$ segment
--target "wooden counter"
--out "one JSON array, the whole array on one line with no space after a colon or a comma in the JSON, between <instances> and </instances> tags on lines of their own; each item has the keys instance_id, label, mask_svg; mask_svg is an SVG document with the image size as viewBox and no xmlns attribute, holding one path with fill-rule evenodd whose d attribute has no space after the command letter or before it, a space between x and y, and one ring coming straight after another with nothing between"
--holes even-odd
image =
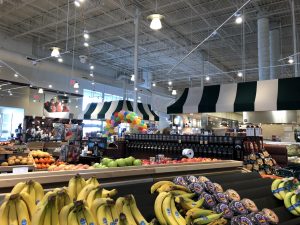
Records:
<instances>
[{"instance_id":1,"label":"wooden counter","mask_svg":"<svg viewBox=\"0 0 300 225\"><path fill-rule=\"evenodd\" d=\"M45 188L60 187L66 185L70 178L79 173L83 177L87 179L93 176L97 177L102 184L105 183L118 182L141 179L155 179L160 177L175 176L186 174L197 174L227 171L230 170L238 170L242 165L242 161L224 160L219 162L190 163L159 165L137 166L114 168L80 170L64 171L51 171L33 172L19 175L9 174L4 174L0 175L0 193L3 193L3 189L7 190L19 182L33 179L41 183Z\"/></svg>"}]
</instances>

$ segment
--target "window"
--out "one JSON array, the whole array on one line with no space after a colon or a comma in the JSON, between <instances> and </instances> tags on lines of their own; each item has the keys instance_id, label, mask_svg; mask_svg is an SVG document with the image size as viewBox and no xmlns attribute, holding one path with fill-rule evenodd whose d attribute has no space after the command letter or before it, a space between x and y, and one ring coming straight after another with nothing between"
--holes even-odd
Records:
<instances>
[{"instance_id":1,"label":"window","mask_svg":"<svg viewBox=\"0 0 300 225\"><path fill-rule=\"evenodd\" d=\"M102 92L98 92L90 90L84 89L83 92L83 98L82 105L82 109L85 110L88 104L91 103L99 103L103 101L102 98Z\"/></svg>"}]
</instances>

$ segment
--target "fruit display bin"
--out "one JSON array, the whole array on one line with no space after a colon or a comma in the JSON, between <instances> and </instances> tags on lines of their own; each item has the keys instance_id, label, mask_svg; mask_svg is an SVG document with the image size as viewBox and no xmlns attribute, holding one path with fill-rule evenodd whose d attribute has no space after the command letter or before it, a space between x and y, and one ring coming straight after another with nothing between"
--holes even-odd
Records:
<instances>
[{"instance_id":1,"label":"fruit display bin","mask_svg":"<svg viewBox=\"0 0 300 225\"><path fill-rule=\"evenodd\" d=\"M284 206L283 202L277 199L271 194L271 189L272 179L264 179L260 177L258 173L249 173L227 172L228 173L210 174L203 174L212 181L218 183L225 189L234 189L240 194L241 198L248 198L254 201L259 209L268 208L273 210L278 216L280 221L279 225L300 225L300 217L296 217L289 213ZM139 183L131 184L121 184L111 185L107 184L106 187L111 188L117 188L119 196L123 196L130 193L134 195L139 208L146 219L150 221L154 216L153 208L155 199L157 195L148 193L153 182L147 181L140 181Z\"/></svg>"},{"instance_id":2,"label":"fruit display bin","mask_svg":"<svg viewBox=\"0 0 300 225\"><path fill-rule=\"evenodd\" d=\"M21 174L4 174L0 175L0 193L2 194L9 192L14 185L20 182L32 179L42 184L46 188L51 188L67 186L69 179L75 175L79 174L86 179L94 176L100 180L101 184L117 183L122 184L129 183L133 184L142 180L146 180L152 183L155 179L168 178L180 175L186 175L193 174L198 175L204 173L222 173L230 171L241 171L242 163L241 161L227 160L222 161L202 163L187 163L177 164L159 165L139 166L123 167L99 169L78 170L68 171L56 171L50 172L46 171Z\"/></svg>"}]
</instances>

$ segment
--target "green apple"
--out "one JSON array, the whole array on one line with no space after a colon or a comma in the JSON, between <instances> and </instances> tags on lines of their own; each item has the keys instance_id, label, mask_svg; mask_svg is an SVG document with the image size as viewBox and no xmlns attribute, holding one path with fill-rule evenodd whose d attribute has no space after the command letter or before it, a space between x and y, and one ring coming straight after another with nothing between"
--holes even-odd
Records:
<instances>
[{"instance_id":1,"label":"green apple","mask_svg":"<svg viewBox=\"0 0 300 225\"><path fill-rule=\"evenodd\" d=\"M125 159L121 158L117 159L116 161L118 165L118 167L125 167L126 165Z\"/></svg>"},{"instance_id":2,"label":"green apple","mask_svg":"<svg viewBox=\"0 0 300 225\"><path fill-rule=\"evenodd\" d=\"M133 162L133 160L129 157L128 157L124 159L126 164L126 166L132 166Z\"/></svg>"},{"instance_id":3,"label":"green apple","mask_svg":"<svg viewBox=\"0 0 300 225\"><path fill-rule=\"evenodd\" d=\"M100 164L101 163L96 163L94 164L93 165L94 168L99 168Z\"/></svg>"},{"instance_id":4,"label":"green apple","mask_svg":"<svg viewBox=\"0 0 300 225\"><path fill-rule=\"evenodd\" d=\"M109 162L107 166L108 167L117 167L118 166L117 162L112 160L112 161Z\"/></svg>"},{"instance_id":5,"label":"green apple","mask_svg":"<svg viewBox=\"0 0 300 225\"><path fill-rule=\"evenodd\" d=\"M140 159L136 159L133 161L133 165L136 166L141 166L142 165L142 161Z\"/></svg>"},{"instance_id":6,"label":"green apple","mask_svg":"<svg viewBox=\"0 0 300 225\"><path fill-rule=\"evenodd\" d=\"M108 158L103 158L101 162L102 164L107 166L111 161L114 161L112 159Z\"/></svg>"}]
</instances>

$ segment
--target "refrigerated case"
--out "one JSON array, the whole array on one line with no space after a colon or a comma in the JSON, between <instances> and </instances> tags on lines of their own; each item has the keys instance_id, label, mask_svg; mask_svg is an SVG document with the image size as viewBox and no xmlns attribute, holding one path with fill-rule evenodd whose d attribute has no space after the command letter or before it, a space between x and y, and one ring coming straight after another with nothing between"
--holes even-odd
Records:
<instances>
[{"instance_id":1,"label":"refrigerated case","mask_svg":"<svg viewBox=\"0 0 300 225\"><path fill-rule=\"evenodd\" d=\"M23 124L24 114L24 109L20 108L5 107L1 107L0 105L0 140L2 141L9 140L11 137L16 135L16 131L15 131L18 127L19 124Z\"/></svg>"}]
</instances>

